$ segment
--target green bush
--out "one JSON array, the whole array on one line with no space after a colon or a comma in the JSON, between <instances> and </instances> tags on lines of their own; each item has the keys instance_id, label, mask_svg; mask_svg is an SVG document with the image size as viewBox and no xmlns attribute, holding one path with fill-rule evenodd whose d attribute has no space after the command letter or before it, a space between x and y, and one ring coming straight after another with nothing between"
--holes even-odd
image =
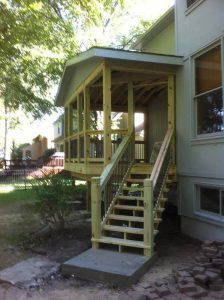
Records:
<instances>
[{"instance_id":1,"label":"green bush","mask_svg":"<svg viewBox=\"0 0 224 300\"><path fill-rule=\"evenodd\" d=\"M64 228L66 219L71 212L71 208L68 203L69 200L71 200L74 194L74 190L73 179L69 178L62 175L51 172L50 174L44 174L43 178L36 179L33 184L33 187L35 191L37 196L36 209L45 224L49 226L52 229L56 227Z\"/></svg>"}]
</instances>

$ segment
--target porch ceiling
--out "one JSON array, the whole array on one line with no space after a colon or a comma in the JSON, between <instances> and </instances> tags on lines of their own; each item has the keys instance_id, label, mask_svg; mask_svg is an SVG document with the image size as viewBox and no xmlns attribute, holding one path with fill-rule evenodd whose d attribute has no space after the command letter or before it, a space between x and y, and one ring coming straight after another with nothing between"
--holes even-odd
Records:
<instances>
[{"instance_id":1,"label":"porch ceiling","mask_svg":"<svg viewBox=\"0 0 224 300\"><path fill-rule=\"evenodd\" d=\"M183 65L183 59L179 56L164 55L131 51L112 49L94 47L67 62L61 82L58 91L55 102L57 106L62 106L71 98L74 93L94 71L102 62L106 62L110 67L112 71L111 77L112 107L112 111L125 111L125 107L127 106L127 82L133 82L136 107L137 110L143 110L150 98L154 96L162 90L166 88L167 84L167 78L168 74L174 74L179 67ZM92 107L100 110L102 107L102 98L103 100L102 89L103 81L102 76L98 77L90 84L91 103Z\"/></svg>"},{"instance_id":2,"label":"porch ceiling","mask_svg":"<svg viewBox=\"0 0 224 300\"><path fill-rule=\"evenodd\" d=\"M112 111L120 111L124 112L127 111L128 91L128 82L132 82L133 86L135 106L135 111L144 111L144 108L147 107L148 103L152 97L154 97L163 90L167 89L167 75L157 74L131 73L124 71L112 71L111 79L111 105ZM91 85L90 91L91 99L91 109L103 110L103 81L101 76L95 83Z\"/></svg>"}]
</instances>

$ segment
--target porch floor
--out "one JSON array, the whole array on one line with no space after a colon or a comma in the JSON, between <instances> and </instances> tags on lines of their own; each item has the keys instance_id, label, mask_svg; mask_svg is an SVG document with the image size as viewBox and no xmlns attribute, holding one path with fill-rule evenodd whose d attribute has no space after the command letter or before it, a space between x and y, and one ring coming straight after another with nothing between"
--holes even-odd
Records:
<instances>
[{"instance_id":1,"label":"porch floor","mask_svg":"<svg viewBox=\"0 0 224 300\"><path fill-rule=\"evenodd\" d=\"M104 282L121 286L125 286L130 285L137 282L140 278L148 269L150 265L155 261L156 255L150 258L145 256L127 253L122 253L101 249L88 249L88 250L73 258L69 260L62 265L62 275L74 275L80 278L84 279Z\"/></svg>"}]
</instances>

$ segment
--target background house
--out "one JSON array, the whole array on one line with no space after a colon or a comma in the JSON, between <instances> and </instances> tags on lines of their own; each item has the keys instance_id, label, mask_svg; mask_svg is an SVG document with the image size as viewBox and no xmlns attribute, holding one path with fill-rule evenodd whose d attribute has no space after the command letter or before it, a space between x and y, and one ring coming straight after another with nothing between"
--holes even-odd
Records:
<instances>
[{"instance_id":1,"label":"background house","mask_svg":"<svg viewBox=\"0 0 224 300\"><path fill-rule=\"evenodd\" d=\"M47 138L40 135L39 135L33 139L33 143L31 145L27 145L21 148L22 152L22 159L27 159L36 160L42 156L47 149L48 147L48 142Z\"/></svg>"},{"instance_id":2,"label":"background house","mask_svg":"<svg viewBox=\"0 0 224 300\"><path fill-rule=\"evenodd\" d=\"M57 120L53 123L54 129L54 139L53 141L56 152L64 152L64 114L60 115Z\"/></svg>"}]
</instances>

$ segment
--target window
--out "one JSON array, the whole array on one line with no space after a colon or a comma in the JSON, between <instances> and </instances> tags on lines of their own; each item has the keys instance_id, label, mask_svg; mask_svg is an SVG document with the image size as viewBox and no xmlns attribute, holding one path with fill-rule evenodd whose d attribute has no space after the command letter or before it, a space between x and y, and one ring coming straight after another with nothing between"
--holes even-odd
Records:
<instances>
[{"instance_id":1,"label":"window","mask_svg":"<svg viewBox=\"0 0 224 300\"><path fill-rule=\"evenodd\" d=\"M212 213L217 215L224 216L224 189L207 187L198 187L199 189L199 209L206 212Z\"/></svg>"},{"instance_id":2,"label":"window","mask_svg":"<svg viewBox=\"0 0 224 300\"><path fill-rule=\"evenodd\" d=\"M223 99L222 85L221 50L221 46L219 45L201 55L195 58L195 94L196 116L196 132L198 135L205 134L209 134L213 133L224 132L224 122Z\"/></svg>"},{"instance_id":3,"label":"window","mask_svg":"<svg viewBox=\"0 0 224 300\"><path fill-rule=\"evenodd\" d=\"M187 0L187 8L191 6L193 4L199 0Z\"/></svg>"},{"instance_id":4,"label":"window","mask_svg":"<svg viewBox=\"0 0 224 300\"><path fill-rule=\"evenodd\" d=\"M61 127L59 123L57 126L57 133L60 134L61 134Z\"/></svg>"},{"instance_id":5,"label":"window","mask_svg":"<svg viewBox=\"0 0 224 300\"><path fill-rule=\"evenodd\" d=\"M31 159L31 150L26 150L25 153L25 158L27 159Z\"/></svg>"}]
</instances>

